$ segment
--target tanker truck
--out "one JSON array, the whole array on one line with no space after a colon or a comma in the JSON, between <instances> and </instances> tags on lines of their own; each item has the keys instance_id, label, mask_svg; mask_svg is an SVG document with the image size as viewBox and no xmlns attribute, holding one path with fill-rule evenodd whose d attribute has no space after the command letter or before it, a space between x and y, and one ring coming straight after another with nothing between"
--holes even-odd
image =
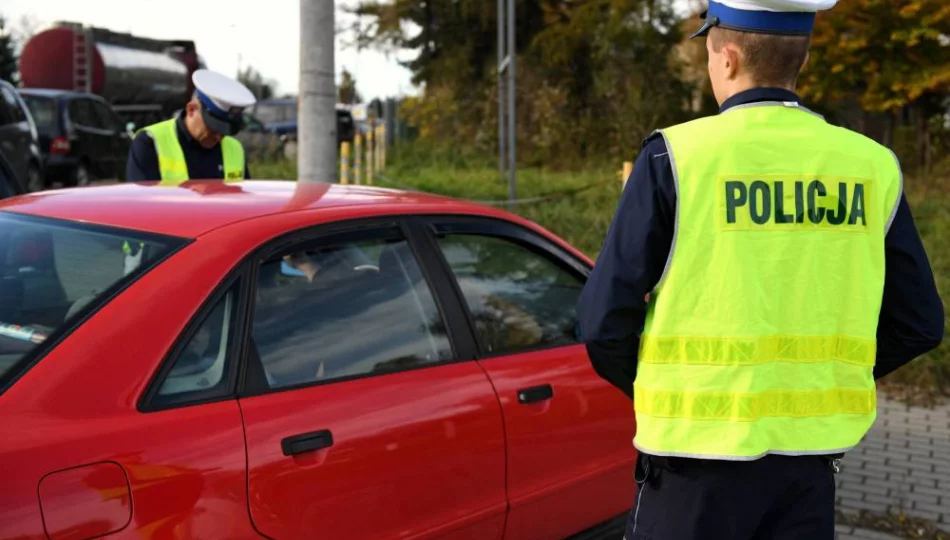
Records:
<instances>
[{"instance_id":1,"label":"tanker truck","mask_svg":"<svg viewBox=\"0 0 950 540\"><path fill-rule=\"evenodd\" d=\"M45 88L95 93L106 99L123 119L138 126L143 126L168 117L186 104L194 89L190 75L197 69L205 67L203 61L197 53L193 40L156 40L68 22L57 22L50 28L33 36L24 46L20 59L20 73L23 86L27 88Z\"/></svg>"}]
</instances>

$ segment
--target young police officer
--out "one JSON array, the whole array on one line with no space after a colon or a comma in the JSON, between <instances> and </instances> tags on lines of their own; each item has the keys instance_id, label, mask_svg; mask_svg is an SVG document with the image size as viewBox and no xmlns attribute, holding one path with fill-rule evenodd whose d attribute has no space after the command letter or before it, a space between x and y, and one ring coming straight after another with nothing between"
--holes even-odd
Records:
<instances>
[{"instance_id":1,"label":"young police officer","mask_svg":"<svg viewBox=\"0 0 950 540\"><path fill-rule=\"evenodd\" d=\"M594 270L582 294L578 313L590 357L597 373L634 398L639 459L635 477L640 487L625 538L661 540L783 538L832 539L834 535L834 467L836 457L857 445L876 417L875 380L940 344L945 318L931 270L902 192L902 173L892 151L856 133L836 127L801 105L794 89L807 52L816 11L831 8L837 0L711 0L700 35L707 36L708 70L721 114L661 130L645 141Z\"/></svg>"}]
</instances>

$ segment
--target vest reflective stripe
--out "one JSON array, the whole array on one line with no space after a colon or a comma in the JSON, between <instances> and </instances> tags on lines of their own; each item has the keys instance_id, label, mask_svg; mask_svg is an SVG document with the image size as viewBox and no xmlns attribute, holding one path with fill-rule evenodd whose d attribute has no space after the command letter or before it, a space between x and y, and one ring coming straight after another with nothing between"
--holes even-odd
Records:
<instances>
[{"instance_id":1,"label":"vest reflective stripe","mask_svg":"<svg viewBox=\"0 0 950 540\"><path fill-rule=\"evenodd\" d=\"M733 422L752 422L766 418L798 418L823 417L844 414L866 415L874 412L876 405L876 394L874 390L854 389L815 390L807 391L775 390L743 394L724 392L695 392L667 391L647 389L636 395L637 412L654 417L728 421Z\"/></svg>"},{"instance_id":2,"label":"vest reflective stripe","mask_svg":"<svg viewBox=\"0 0 950 540\"><path fill-rule=\"evenodd\" d=\"M754 365L780 361L801 363L835 361L870 367L875 363L876 341L839 335L831 336L788 336L782 335L751 338L690 338L676 337L662 338L647 336L643 339L641 363L709 365Z\"/></svg>"},{"instance_id":3,"label":"vest reflective stripe","mask_svg":"<svg viewBox=\"0 0 950 540\"><path fill-rule=\"evenodd\" d=\"M900 169L891 152L863 136L827 124L821 117L795 107L774 104L745 107L663 130L676 180L677 204L673 246L662 278L651 296L641 340L634 393L638 432L634 442L641 451L658 455L748 460L770 453L817 454L844 451L856 445L876 418L876 398L872 370L875 360L877 325L884 279L884 237L901 191Z\"/></svg>"},{"instance_id":4,"label":"vest reflective stripe","mask_svg":"<svg viewBox=\"0 0 950 540\"><path fill-rule=\"evenodd\" d=\"M190 179L186 160L177 136L176 119L173 118L144 128L153 138L157 154L161 178L160 185L167 185L176 186ZM226 183L240 182L243 178L245 169L245 157L243 147L239 141L232 137L226 136L221 141L221 147L224 173L223 177Z\"/></svg>"}]
</instances>

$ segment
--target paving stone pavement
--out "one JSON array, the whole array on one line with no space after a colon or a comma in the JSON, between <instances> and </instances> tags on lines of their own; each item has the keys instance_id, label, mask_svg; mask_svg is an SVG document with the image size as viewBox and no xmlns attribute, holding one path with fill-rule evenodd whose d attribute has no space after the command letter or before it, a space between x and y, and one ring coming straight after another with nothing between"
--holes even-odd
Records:
<instances>
[{"instance_id":1,"label":"paving stone pavement","mask_svg":"<svg viewBox=\"0 0 950 540\"><path fill-rule=\"evenodd\" d=\"M950 403L931 409L913 407L879 396L878 417L873 427L858 447L847 454L842 462L842 470L837 479L837 507L841 512L854 513L863 510L879 514L901 515L927 520L941 530L950 532ZM863 539L868 540L890 540L898 537L887 534L839 525L836 532L839 540Z\"/></svg>"}]
</instances>

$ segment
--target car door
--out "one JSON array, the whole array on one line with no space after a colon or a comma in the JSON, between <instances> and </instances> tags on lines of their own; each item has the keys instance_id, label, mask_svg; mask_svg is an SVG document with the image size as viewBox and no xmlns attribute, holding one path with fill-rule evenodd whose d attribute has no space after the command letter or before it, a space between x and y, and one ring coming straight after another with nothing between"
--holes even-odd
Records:
<instances>
[{"instance_id":1,"label":"car door","mask_svg":"<svg viewBox=\"0 0 950 540\"><path fill-rule=\"evenodd\" d=\"M247 379L240 403L246 430L249 512L257 531L271 538L427 538L480 539L501 538L505 520L505 448L501 412L489 379L473 359L473 343L457 336L463 318L459 306L438 304L439 290L449 284L432 282L425 274L404 228L394 222L346 226L331 231L320 229L283 242L259 254Z\"/></svg>"},{"instance_id":2,"label":"car door","mask_svg":"<svg viewBox=\"0 0 950 540\"><path fill-rule=\"evenodd\" d=\"M11 197L22 193L23 189L18 180L14 175L12 170L4 157L2 153L0 153L0 199Z\"/></svg>"},{"instance_id":3,"label":"car door","mask_svg":"<svg viewBox=\"0 0 950 540\"><path fill-rule=\"evenodd\" d=\"M33 143L33 138L29 122L20 107L15 91L5 84L0 86L0 150L8 160L15 173L21 182L25 183L28 177Z\"/></svg>"},{"instance_id":4,"label":"car door","mask_svg":"<svg viewBox=\"0 0 950 540\"><path fill-rule=\"evenodd\" d=\"M244 113L244 128L238 133L237 137L244 147L247 156L249 160L264 159L271 159L276 157L279 147L279 142L276 136L269 132L259 120L249 114Z\"/></svg>"},{"instance_id":5,"label":"car door","mask_svg":"<svg viewBox=\"0 0 950 540\"><path fill-rule=\"evenodd\" d=\"M575 307L589 268L544 237L510 223L483 219L437 219L430 222L430 231L467 309L479 348L480 360L498 394L505 421L508 468L507 484L510 512L505 537L515 539L563 538L621 514L632 505L634 490L632 476L635 453L632 443L635 427L631 401L594 373L584 347L577 338Z\"/></svg>"},{"instance_id":6,"label":"car door","mask_svg":"<svg viewBox=\"0 0 950 540\"><path fill-rule=\"evenodd\" d=\"M111 178L120 178L124 171L130 144L130 140L127 132L119 119L106 102L102 100L92 100L93 105L99 125L104 132L104 139L105 153L103 157L104 170L103 175Z\"/></svg>"},{"instance_id":7,"label":"car door","mask_svg":"<svg viewBox=\"0 0 950 540\"><path fill-rule=\"evenodd\" d=\"M95 111L94 100L87 98L81 97L72 99L68 106L68 115L73 132L72 143L76 148L75 155L86 162L95 176L107 176L110 167L109 162L110 132L103 127Z\"/></svg>"}]
</instances>

